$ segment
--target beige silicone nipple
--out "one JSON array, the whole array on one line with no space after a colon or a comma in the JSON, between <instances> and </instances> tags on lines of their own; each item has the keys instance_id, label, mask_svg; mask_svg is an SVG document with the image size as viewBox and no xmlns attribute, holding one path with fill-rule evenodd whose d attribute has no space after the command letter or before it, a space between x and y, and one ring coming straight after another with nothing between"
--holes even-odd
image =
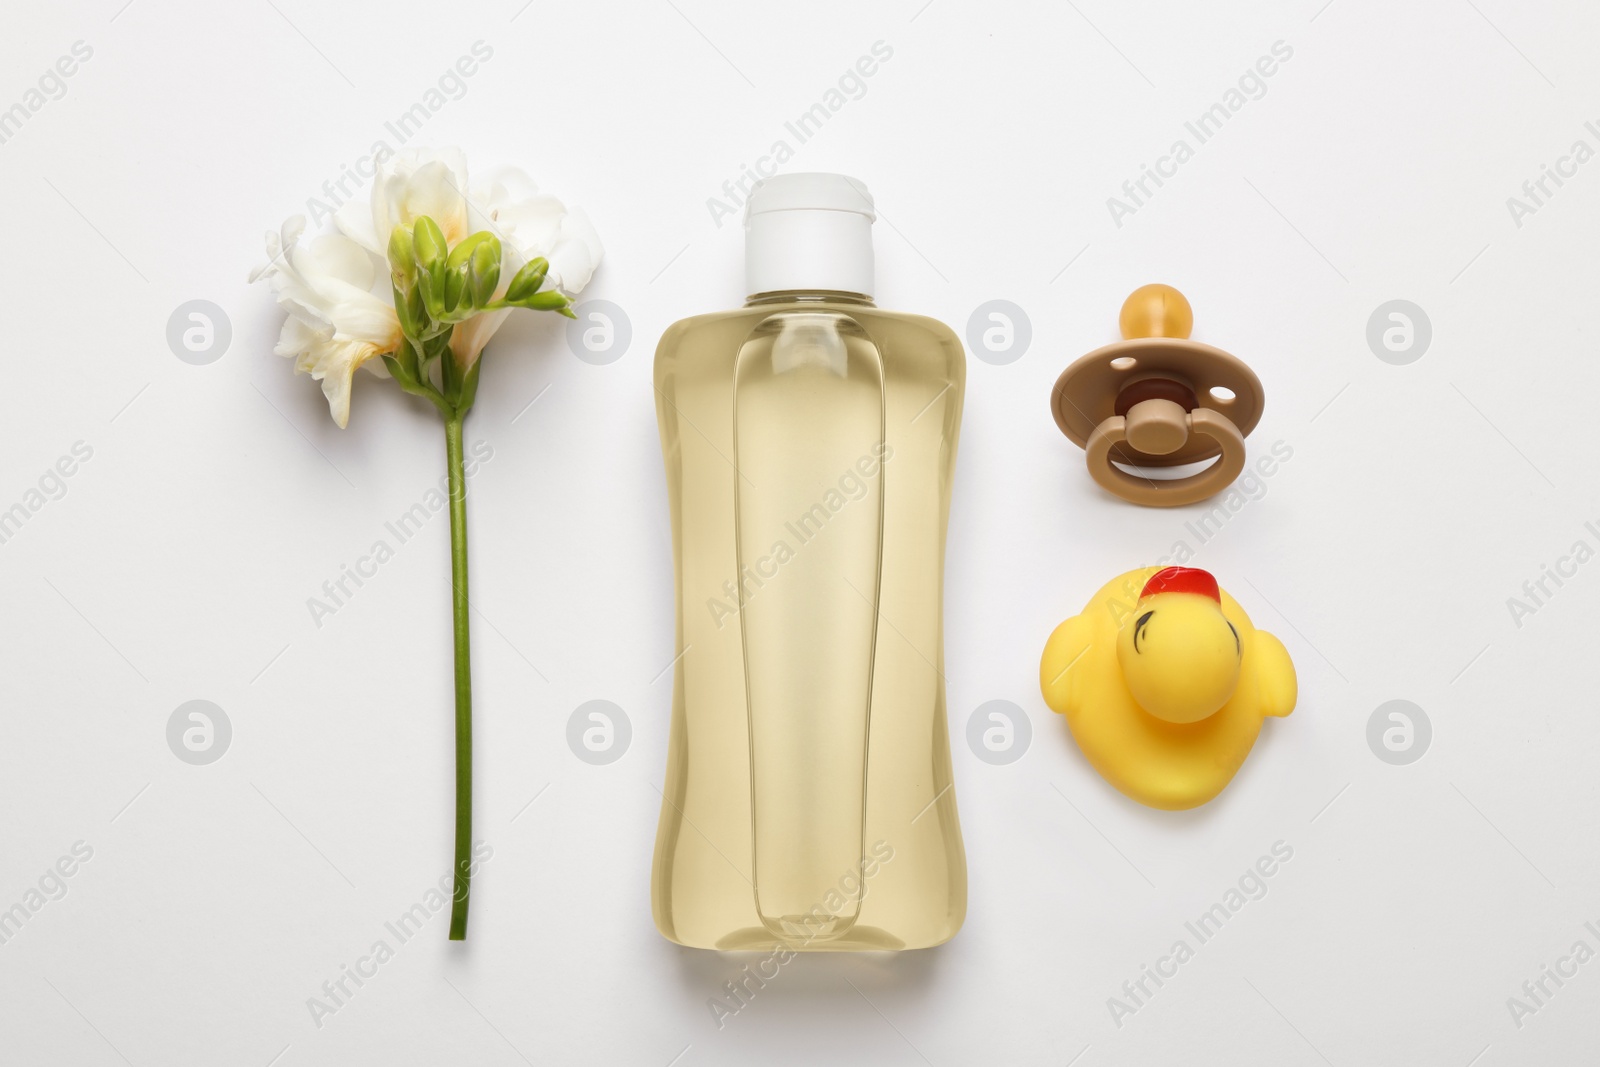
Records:
<instances>
[{"instance_id":1,"label":"beige silicone nipple","mask_svg":"<svg viewBox=\"0 0 1600 1067\"><path fill-rule=\"evenodd\" d=\"M1098 484L1131 502L1151 506L1174 506L1200 501L1224 489L1241 473L1245 459L1244 439L1258 423L1265 403L1261 382L1245 363L1222 350L1188 339L1194 318L1188 301L1173 287L1154 283L1135 290L1121 307L1120 324L1124 340L1087 354L1068 367L1057 380L1052 395L1052 412L1063 433L1086 450L1089 472ZM1210 460L1217 461L1197 474L1178 479L1155 479L1133 474L1117 466L1168 467Z\"/></svg>"}]
</instances>

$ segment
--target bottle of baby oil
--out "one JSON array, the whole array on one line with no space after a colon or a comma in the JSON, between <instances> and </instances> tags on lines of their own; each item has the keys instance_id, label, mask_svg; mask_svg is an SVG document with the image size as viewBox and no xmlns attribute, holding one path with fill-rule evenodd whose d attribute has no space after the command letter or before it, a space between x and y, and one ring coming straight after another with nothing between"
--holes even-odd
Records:
<instances>
[{"instance_id":1,"label":"bottle of baby oil","mask_svg":"<svg viewBox=\"0 0 1600 1067\"><path fill-rule=\"evenodd\" d=\"M714 949L883 950L937 946L957 933L966 911L966 871L952 780L942 667L942 588L946 531L965 385L965 355L957 335L935 319L882 310L874 304L873 200L860 182L834 174L793 174L757 184L746 205L746 303L738 310L689 318L670 326L659 344L654 373L659 426L668 479L676 587L676 662L669 755L653 870L653 912L658 929L676 943Z\"/></svg>"}]
</instances>

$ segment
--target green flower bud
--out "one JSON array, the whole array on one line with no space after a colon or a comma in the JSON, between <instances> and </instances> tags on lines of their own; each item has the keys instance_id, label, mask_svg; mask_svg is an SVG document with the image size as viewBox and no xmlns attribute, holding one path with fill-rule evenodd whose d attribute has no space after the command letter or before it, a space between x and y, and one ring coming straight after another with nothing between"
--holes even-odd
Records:
<instances>
[{"instance_id":1,"label":"green flower bud","mask_svg":"<svg viewBox=\"0 0 1600 1067\"><path fill-rule=\"evenodd\" d=\"M548 269L548 261L541 256L530 261L519 270L510 283L505 298L507 303L521 305L530 297L537 293L545 280Z\"/></svg>"},{"instance_id":2,"label":"green flower bud","mask_svg":"<svg viewBox=\"0 0 1600 1067\"><path fill-rule=\"evenodd\" d=\"M445 265L444 303L447 311L454 311L462 306L464 296L470 305L473 294L473 287L471 283L471 262L477 252L486 242L496 240L486 230L471 235L455 246L450 252ZM498 253L498 240L495 244Z\"/></svg>"},{"instance_id":3,"label":"green flower bud","mask_svg":"<svg viewBox=\"0 0 1600 1067\"><path fill-rule=\"evenodd\" d=\"M404 290L397 283L392 286L394 307L403 333L407 337L419 337L425 328L426 320L425 313L419 316L416 312L420 306L420 292L414 289L408 292Z\"/></svg>"},{"instance_id":4,"label":"green flower bud","mask_svg":"<svg viewBox=\"0 0 1600 1067\"><path fill-rule=\"evenodd\" d=\"M442 231L434 220L427 216L421 216L415 222L413 234L414 259L420 269L435 276L436 281L445 264L448 253L448 246Z\"/></svg>"},{"instance_id":5,"label":"green flower bud","mask_svg":"<svg viewBox=\"0 0 1600 1067\"><path fill-rule=\"evenodd\" d=\"M494 239L492 234L487 231L480 231L470 235L450 250L446 263L446 269L453 272L466 265L468 261L478 247L486 241Z\"/></svg>"},{"instance_id":6,"label":"green flower bud","mask_svg":"<svg viewBox=\"0 0 1600 1067\"><path fill-rule=\"evenodd\" d=\"M425 330L430 326L430 318L426 306L422 289L419 285L406 294L407 314L416 325L417 329L415 333L409 334L413 337L420 337Z\"/></svg>"},{"instance_id":7,"label":"green flower bud","mask_svg":"<svg viewBox=\"0 0 1600 1067\"><path fill-rule=\"evenodd\" d=\"M394 286L402 292L408 292L414 287L417 275L417 271L414 252L414 240L410 231L398 225L393 228L390 236L387 255L390 266Z\"/></svg>"},{"instance_id":8,"label":"green flower bud","mask_svg":"<svg viewBox=\"0 0 1600 1067\"><path fill-rule=\"evenodd\" d=\"M448 252L448 247L443 234L436 222L426 215L416 219L413 230L413 248L415 264L419 270L418 281L425 305L432 320L441 318L445 311L443 298L444 290L444 270Z\"/></svg>"},{"instance_id":9,"label":"green flower bud","mask_svg":"<svg viewBox=\"0 0 1600 1067\"><path fill-rule=\"evenodd\" d=\"M553 310L566 312L569 302L569 297L556 290L548 290L536 293L520 302L520 306L535 310Z\"/></svg>"},{"instance_id":10,"label":"green flower bud","mask_svg":"<svg viewBox=\"0 0 1600 1067\"><path fill-rule=\"evenodd\" d=\"M455 311L461 305L463 293L467 295L470 301L470 290L468 280L468 268L465 263L458 267L446 269L443 297L444 307L447 312Z\"/></svg>"},{"instance_id":11,"label":"green flower bud","mask_svg":"<svg viewBox=\"0 0 1600 1067\"><path fill-rule=\"evenodd\" d=\"M483 307L492 301L500 277L502 248L499 240L491 235L474 249L468 263L470 285L474 307Z\"/></svg>"}]
</instances>

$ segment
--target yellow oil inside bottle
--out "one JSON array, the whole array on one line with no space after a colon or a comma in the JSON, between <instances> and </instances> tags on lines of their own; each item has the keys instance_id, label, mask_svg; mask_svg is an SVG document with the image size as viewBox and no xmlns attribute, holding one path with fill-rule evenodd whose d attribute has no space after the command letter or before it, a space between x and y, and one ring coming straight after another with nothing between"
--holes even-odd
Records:
<instances>
[{"instance_id":1,"label":"yellow oil inside bottle","mask_svg":"<svg viewBox=\"0 0 1600 1067\"><path fill-rule=\"evenodd\" d=\"M683 945L723 949L863 950L928 947L955 935L967 908L965 865L952 785L942 672L942 586L944 546L965 379L965 353L950 329L931 319L882 311L863 298L834 293L779 293L759 298L737 311L688 319L669 328L658 349L654 380L672 512L678 643L668 764L653 874L653 911L660 932Z\"/></svg>"}]
</instances>

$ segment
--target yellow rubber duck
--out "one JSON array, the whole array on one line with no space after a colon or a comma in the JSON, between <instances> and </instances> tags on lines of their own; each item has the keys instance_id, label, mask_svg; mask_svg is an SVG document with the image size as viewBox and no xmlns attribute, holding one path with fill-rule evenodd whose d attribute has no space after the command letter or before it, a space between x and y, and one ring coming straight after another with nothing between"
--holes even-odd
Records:
<instances>
[{"instance_id":1,"label":"yellow rubber duck","mask_svg":"<svg viewBox=\"0 0 1600 1067\"><path fill-rule=\"evenodd\" d=\"M1297 698L1296 672L1286 649L1274 635L1255 628L1237 602L1204 570L1182 567L1146 568L1129 571L1101 587L1082 613L1060 624L1048 639L1041 660L1041 688L1048 707L1064 715L1075 740L1095 769L1121 792L1146 805L1165 810L1191 809L1212 799L1229 783L1251 750L1266 716L1288 716Z\"/></svg>"}]
</instances>

